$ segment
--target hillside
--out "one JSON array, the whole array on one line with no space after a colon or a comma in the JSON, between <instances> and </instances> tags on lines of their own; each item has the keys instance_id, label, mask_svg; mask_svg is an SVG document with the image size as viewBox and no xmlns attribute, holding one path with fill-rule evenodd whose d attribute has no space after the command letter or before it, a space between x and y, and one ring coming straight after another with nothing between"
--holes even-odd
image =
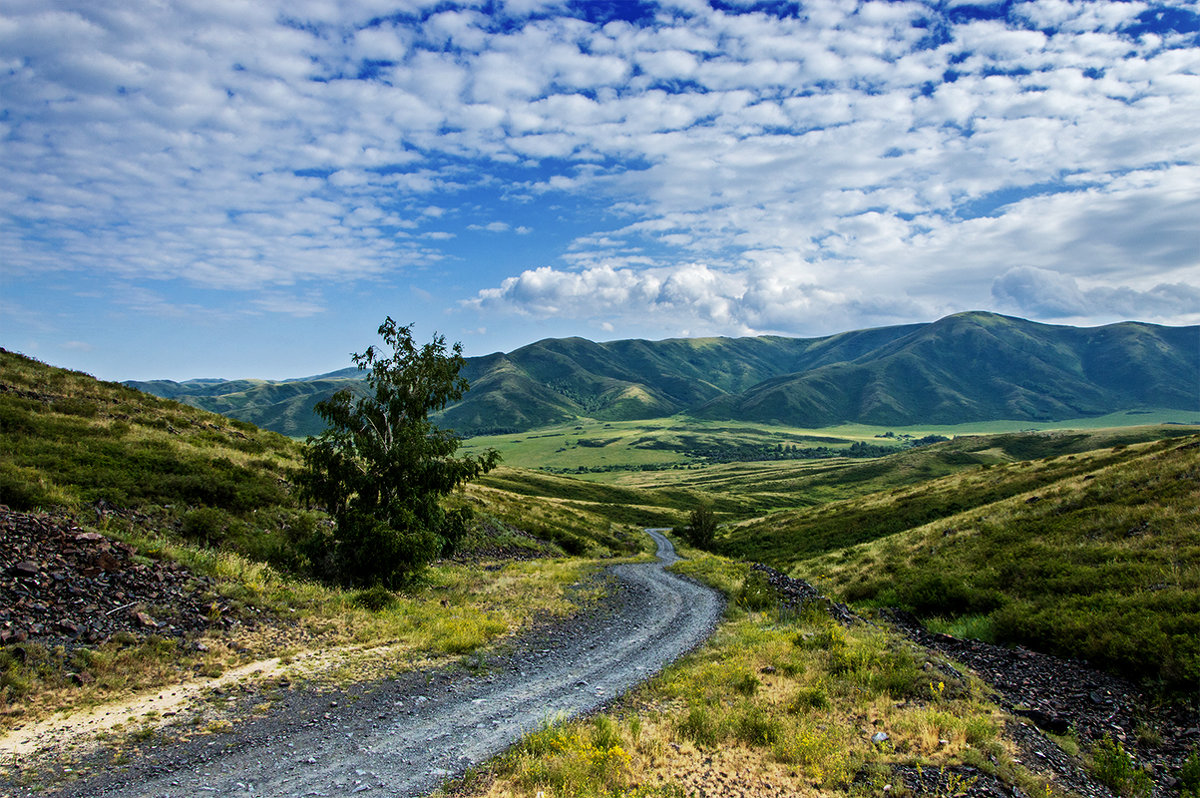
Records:
<instances>
[{"instance_id":1,"label":"hillside","mask_svg":"<svg viewBox=\"0 0 1200 798\"><path fill-rule=\"evenodd\" d=\"M0 594L0 734L41 746L36 756L0 746L0 789L33 795L75 784L82 795L111 771L143 791L138 775L187 749L228 775L227 755L264 740L293 743L305 758L262 756L315 774L327 741L351 732L369 746L390 713L407 712L407 727L442 700L549 661L607 669L603 639L581 652L553 653L583 630L627 629L611 612L623 603L640 615L660 599L616 589L599 569L640 546L631 526L680 524L702 502L727 519L757 518L728 526L723 543L814 576L861 605L898 603L947 628L1059 651L1176 686L1195 671L1197 445L1191 429L1173 425L1105 430L965 436L875 459L771 460L620 474L630 482L595 483L521 468L498 468L449 499L476 507L481 519L460 559L440 562L402 592L346 590L299 577L294 543L324 527L324 516L296 505L287 484L299 444L247 424L0 351L0 501L32 512L0 508ZM1108 759L1167 788L1195 761L1194 717L1147 705L1126 682L1048 656L940 637L918 649L877 623L858 623L843 609L827 616L810 586L725 557L685 549L679 572L722 589L730 608L710 642L589 720L537 730L455 788L474 797L555 791L596 796L680 782L720 795L736 783L777 786L758 795L860 795L895 783L899 795L1106 795L1080 767L1124 791L1100 763L1114 733L1125 743ZM1056 722L1073 724L1072 756L1006 714L1050 707ZM707 421L705 434L739 448L764 446L781 431ZM575 448L550 438L565 454L603 452L609 436L647 437L648 430L570 428ZM550 681L586 697L596 682L557 675ZM795 443L838 447L855 443L796 432ZM964 662L1001 689L1000 705ZM424 736L420 748L436 755L446 739ZM693 448L689 431L658 430ZM957 644L953 664L931 649ZM1050 756L1054 772L1025 766ZM102 724L81 732L76 715ZM508 715L483 727L512 728Z\"/></svg>"},{"instance_id":2,"label":"hillside","mask_svg":"<svg viewBox=\"0 0 1200 798\"><path fill-rule=\"evenodd\" d=\"M324 545L323 514L302 507L290 485L300 462L300 444L275 432L78 372L50 366L19 354L0 350L0 504L19 511L50 510L138 516L161 534L178 541L225 548L289 571L304 572L310 556ZM554 541L576 553L608 554L629 552L638 546L615 516L630 516L625 507L608 504L562 510L554 497L521 495L493 489L484 501L473 491L452 501L472 501L483 513L485 531L520 526L526 518L543 517L554 521L540 525L552 549Z\"/></svg>"},{"instance_id":3,"label":"hillside","mask_svg":"<svg viewBox=\"0 0 1200 798\"><path fill-rule=\"evenodd\" d=\"M954 632L1006 643L1016 643L1183 688L1200 678L1200 544L1194 532L1200 523L1200 437L1190 437L1089 450L1087 436L1052 436L1059 446L1037 446L1039 459L1008 460L1005 441L982 441L974 455L993 462L935 479L802 510L783 512L731 527L718 542L724 553L764 561L819 581L845 600L906 608L928 619L943 619ZM1015 452L1029 456L1037 441L1014 435ZM890 457L874 464L885 468Z\"/></svg>"},{"instance_id":4,"label":"hillside","mask_svg":"<svg viewBox=\"0 0 1200 798\"><path fill-rule=\"evenodd\" d=\"M944 424L994 420L1049 421L1093 416L1144 407L1200 413L1200 327L1176 328L1130 322L1089 329L1049 325L988 313L960 313L932 323L879 328L810 339L776 337L628 340L598 343L579 338L547 339L513 351L468 359L464 374L474 386L464 399L440 413L439 422L467 435L522 431L583 418L612 421L657 418L686 412L697 418L750 421L811 428L853 422L881 425ZM311 406L340 388L354 385L354 371L346 370L318 377L280 382L250 381L130 382L132 386L294 436L316 433L320 427Z\"/></svg>"}]
</instances>

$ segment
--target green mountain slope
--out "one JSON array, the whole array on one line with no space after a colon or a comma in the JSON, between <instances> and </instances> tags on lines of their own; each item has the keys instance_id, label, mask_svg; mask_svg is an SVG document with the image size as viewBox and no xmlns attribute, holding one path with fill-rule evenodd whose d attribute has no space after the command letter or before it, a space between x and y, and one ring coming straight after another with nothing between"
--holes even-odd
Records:
<instances>
[{"instance_id":1,"label":"green mountain slope","mask_svg":"<svg viewBox=\"0 0 1200 798\"><path fill-rule=\"evenodd\" d=\"M813 428L847 422L883 425L944 424L994 420L1051 421L1146 407L1200 411L1200 327L1176 328L1130 322L1089 329L1048 325L994 314L976 312L957 314L932 323L878 328L813 339L775 337L627 340L599 343L577 338L543 340L513 351L468 359L464 374L474 386L463 400L442 412L439 422L467 435L523 431L582 418L612 421L657 418L686 412L702 419L742 420ZM246 380L126 383L134 387L292 435L314 434L322 426L312 413L312 405L341 388L357 384L353 369L307 379L276 382Z\"/></svg>"},{"instance_id":2,"label":"green mountain slope","mask_svg":"<svg viewBox=\"0 0 1200 798\"><path fill-rule=\"evenodd\" d=\"M764 382L744 392L722 397L693 412L699 417L828 425L848 421L884 425L903 425L919 420L949 424L998 419L1043 421L1099 415L1123 408L1146 406L1194 409L1200 404L1200 330L1131 323L1088 329L1046 325L986 313L963 313L918 328L851 361L834 362Z\"/></svg>"}]
</instances>

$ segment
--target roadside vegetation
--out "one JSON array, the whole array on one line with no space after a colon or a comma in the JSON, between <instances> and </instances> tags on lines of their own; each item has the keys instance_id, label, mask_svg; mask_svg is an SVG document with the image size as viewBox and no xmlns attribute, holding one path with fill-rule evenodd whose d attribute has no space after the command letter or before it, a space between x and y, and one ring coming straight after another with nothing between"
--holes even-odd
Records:
<instances>
[{"instance_id":1,"label":"roadside vegetation","mask_svg":"<svg viewBox=\"0 0 1200 798\"><path fill-rule=\"evenodd\" d=\"M960 794L981 776L993 776L1032 795L1048 795L1046 784L1017 763L1002 735L1004 719L979 681L958 675L948 664L885 632L862 624L847 628L833 621L820 603L784 610L745 564L685 548L688 558L674 569L724 590L731 600L725 621L711 640L600 715L565 723L549 717L544 729L528 736L490 767L467 778L463 790L471 796L670 796L735 794L739 789L757 795L852 795L907 794L890 769L897 764L937 772L949 795Z\"/></svg>"},{"instance_id":2,"label":"roadside vegetation","mask_svg":"<svg viewBox=\"0 0 1200 798\"><path fill-rule=\"evenodd\" d=\"M230 632L218 625L198 638L182 639L137 629L96 644L26 641L0 648L0 730L163 685L214 678L251 662L281 659L302 678L356 678L450 661L496 643L535 620L572 611L578 588L598 566L592 558L637 555L649 547L637 528L595 512L563 507L552 499L486 489L447 496L448 510L474 507L474 519L459 542L458 559L436 562L402 592L325 584L311 578L310 545L332 535L331 518L299 501L291 485L301 464L301 444L275 434L76 372L51 367L15 353L0 351L0 503L13 511L45 513L133 545L142 561L174 560L215 581L213 597L237 616Z\"/></svg>"},{"instance_id":3,"label":"roadside vegetation","mask_svg":"<svg viewBox=\"0 0 1200 798\"><path fill-rule=\"evenodd\" d=\"M335 518L297 497L302 445L250 426L0 350L0 502L14 510L71 516L80 526L130 543L141 558L175 560L214 580L216 594L238 618L234 628L185 639L140 632L92 645L0 646L0 732L62 710L75 711L160 686L212 679L262 661L294 681L359 680L462 661L538 620L568 614L600 588L589 577L610 561L651 551L640 527L675 527L708 550L690 549L677 570L721 588L732 598L730 613L712 640L603 714L572 723L549 722L468 785L480 795L685 795L696 789L720 795L731 777L756 779L763 794L881 795L892 765L938 770L947 795L959 794L971 777L993 776L1029 795L1047 795L1046 786L1017 763L985 688L938 659L869 626L840 627L816 607L782 611L747 566L757 560L810 580L835 597L865 608L896 606L915 612L935 629L1081 658L1179 695L1200 679L1200 436L1184 425L981 435L906 445L944 430L834 429L815 442L813 431L774 432L767 426L691 422L732 449L768 446L887 447L891 455L735 462L689 456L679 429L646 430L647 422L606 422L594 428L522 433L530 448L476 479L438 494L437 512L470 520L418 575L381 585L321 583L313 554L334 541ZM582 479L525 467L547 447L589 469ZM1098 764L1122 779L1121 757L1100 750ZM1184 788L1200 793L1199 764L1183 780ZM463 446L475 458L499 437Z\"/></svg>"},{"instance_id":4,"label":"roadside vegetation","mask_svg":"<svg viewBox=\"0 0 1200 798\"><path fill-rule=\"evenodd\" d=\"M1047 652L1076 658L1193 696L1200 679L1200 449L1200 438L1193 437L990 469L991 485L1028 485L1019 494L945 514L892 535L847 548L799 543L786 559L793 571L809 574L840 597L853 602L906 608L935 621L939 629L998 642L1023 644ZM882 503L901 513L913 506L939 507L939 497L953 492L972 497L995 489L963 480L960 488L947 483ZM804 523L792 529L797 538L807 535Z\"/></svg>"}]
</instances>

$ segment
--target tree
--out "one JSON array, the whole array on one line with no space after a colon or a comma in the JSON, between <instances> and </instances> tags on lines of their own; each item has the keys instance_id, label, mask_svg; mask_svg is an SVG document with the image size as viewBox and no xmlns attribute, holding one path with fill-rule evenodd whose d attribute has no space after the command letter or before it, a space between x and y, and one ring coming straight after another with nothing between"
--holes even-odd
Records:
<instances>
[{"instance_id":1,"label":"tree","mask_svg":"<svg viewBox=\"0 0 1200 798\"><path fill-rule=\"evenodd\" d=\"M685 530L685 536L689 543L698 548L705 549L710 549L714 541L717 524L713 510L706 504L702 504L690 512L689 526Z\"/></svg>"},{"instance_id":2,"label":"tree","mask_svg":"<svg viewBox=\"0 0 1200 798\"><path fill-rule=\"evenodd\" d=\"M360 370L366 371L366 395L357 397L346 389L315 405L315 411L328 423L324 433L308 439L299 485L303 497L324 506L335 520L334 545L326 559L333 576L346 583L395 587L413 577L437 556L452 552L466 532L470 509L446 513L440 500L462 484L492 469L500 459L495 449L478 456L454 457L461 440L451 431L440 429L427 416L460 399L470 386L460 373L465 362L458 342L448 351L442 335L418 348L411 337L412 326L398 326L390 316L377 330L392 354L371 347L351 357Z\"/></svg>"}]
</instances>

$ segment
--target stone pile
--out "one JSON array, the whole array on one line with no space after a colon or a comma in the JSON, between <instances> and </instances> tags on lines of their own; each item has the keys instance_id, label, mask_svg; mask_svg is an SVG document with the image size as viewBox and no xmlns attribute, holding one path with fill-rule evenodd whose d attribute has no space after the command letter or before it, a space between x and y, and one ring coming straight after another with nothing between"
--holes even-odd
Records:
<instances>
[{"instance_id":1,"label":"stone pile","mask_svg":"<svg viewBox=\"0 0 1200 798\"><path fill-rule=\"evenodd\" d=\"M751 566L752 570L764 573L770 585L777 594L782 605L791 609L798 609L811 602L815 602L822 606L838 622L846 626L864 621L844 604L833 601L820 593L810 584L804 580L792 578L765 565L756 563Z\"/></svg>"},{"instance_id":2,"label":"stone pile","mask_svg":"<svg viewBox=\"0 0 1200 798\"><path fill-rule=\"evenodd\" d=\"M1057 734L1071 733L1088 746L1108 737L1117 741L1151 777L1163 795L1179 788L1175 777L1185 757L1200 745L1200 718L1194 706L1164 704L1148 698L1143 690L1128 680L1093 669L1080 661L1061 658L1020 647L1011 648L929 632L914 616L900 611L890 611L887 618L911 640L967 666L1001 693L1001 704L1014 714L1025 718L1042 729ZM1042 748L1035 752L1038 759L1049 760L1054 754Z\"/></svg>"},{"instance_id":3,"label":"stone pile","mask_svg":"<svg viewBox=\"0 0 1200 798\"><path fill-rule=\"evenodd\" d=\"M217 625L227 629L240 622L229 613L228 601L216 595L211 578L196 575L180 565L138 557L135 547L80 528L69 519L42 514L18 513L0 505L0 645L20 644L28 641L69 648L103 643L119 632L179 637Z\"/></svg>"}]
</instances>

